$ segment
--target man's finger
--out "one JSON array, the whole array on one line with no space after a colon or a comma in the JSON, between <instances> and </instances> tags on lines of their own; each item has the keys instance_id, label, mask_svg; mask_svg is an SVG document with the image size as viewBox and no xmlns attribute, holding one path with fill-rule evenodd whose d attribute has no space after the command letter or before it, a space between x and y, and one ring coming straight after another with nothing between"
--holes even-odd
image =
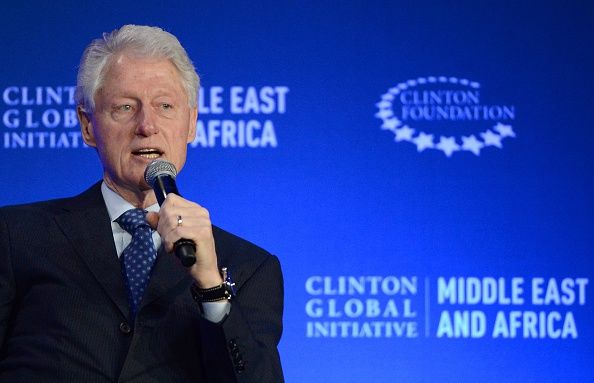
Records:
<instances>
[{"instance_id":1,"label":"man's finger","mask_svg":"<svg viewBox=\"0 0 594 383\"><path fill-rule=\"evenodd\" d=\"M158 225L159 220L159 216L157 213L153 212L148 212L146 215L146 219L150 227L154 230L156 230Z\"/></svg>"}]
</instances>

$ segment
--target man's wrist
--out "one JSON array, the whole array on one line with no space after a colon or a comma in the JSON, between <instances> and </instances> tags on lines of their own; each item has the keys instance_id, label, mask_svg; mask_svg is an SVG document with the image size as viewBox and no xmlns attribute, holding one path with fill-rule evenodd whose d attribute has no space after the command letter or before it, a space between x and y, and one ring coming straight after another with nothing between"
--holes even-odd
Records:
<instances>
[{"instance_id":1,"label":"man's wrist","mask_svg":"<svg viewBox=\"0 0 594 383\"><path fill-rule=\"evenodd\" d=\"M195 282L190 286L191 293L194 300L200 303L224 301L231 301L235 294L235 284L232 280L227 268L221 268L220 283L217 285L207 288L203 288Z\"/></svg>"},{"instance_id":2,"label":"man's wrist","mask_svg":"<svg viewBox=\"0 0 594 383\"><path fill-rule=\"evenodd\" d=\"M194 280L194 284L201 289L207 289L219 286L224 282L223 278L220 271L214 267L214 270L191 273Z\"/></svg>"}]
</instances>

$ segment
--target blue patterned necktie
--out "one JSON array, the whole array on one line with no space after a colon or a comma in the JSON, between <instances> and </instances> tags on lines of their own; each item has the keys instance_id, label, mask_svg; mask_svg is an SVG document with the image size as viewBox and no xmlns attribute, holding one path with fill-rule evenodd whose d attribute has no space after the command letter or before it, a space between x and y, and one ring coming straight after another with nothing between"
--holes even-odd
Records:
<instances>
[{"instance_id":1,"label":"blue patterned necktie","mask_svg":"<svg viewBox=\"0 0 594 383\"><path fill-rule=\"evenodd\" d=\"M128 210L115 220L125 230L132 235L132 239L130 243L121 254L122 270L130 304L132 318L135 318L137 312L142 298L149 281L150 273L157 256L152 237L152 231L145 218L145 211L139 208Z\"/></svg>"}]
</instances>

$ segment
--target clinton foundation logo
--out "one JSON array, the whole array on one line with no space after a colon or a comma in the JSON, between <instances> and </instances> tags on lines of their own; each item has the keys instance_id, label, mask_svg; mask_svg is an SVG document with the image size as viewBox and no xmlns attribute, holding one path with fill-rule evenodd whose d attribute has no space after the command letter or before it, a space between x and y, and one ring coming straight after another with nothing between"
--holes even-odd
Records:
<instances>
[{"instance_id":1,"label":"clinton foundation logo","mask_svg":"<svg viewBox=\"0 0 594 383\"><path fill-rule=\"evenodd\" d=\"M381 100L376 105L379 111L374 115L382 121L381 129L389 131L393 134L395 142L413 144L418 152L437 150L443 152L445 156L450 157L456 153L466 153L477 156L493 148L502 149L507 140L516 136L512 126L516 112L514 105L503 105L490 102L482 92L481 84L467 79L441 76L430 76L404 81L389 89L381 96Z\"/></svg>"}]
</instances>

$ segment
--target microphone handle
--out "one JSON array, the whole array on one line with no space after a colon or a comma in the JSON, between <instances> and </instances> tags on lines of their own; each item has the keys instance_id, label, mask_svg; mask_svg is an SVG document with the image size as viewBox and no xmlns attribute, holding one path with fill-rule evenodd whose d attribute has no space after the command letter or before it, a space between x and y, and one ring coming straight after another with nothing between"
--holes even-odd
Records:
<instances>
[{"instance_id":1,"label":"microphone handle","mask_svg":"<svg viewBox=\"0 0 594 383\"><path fill-rule=\"evenodd\" d=\"M175 181L171 176L167 174L157 175L154 181L153 187L159 206L163 204L168 193L173 193L181 196L177 188Z\"/></svg>"},{"instance_id":2,"label":"microphone handle","mask_svg":"<svg viewBox=\"0 0 594 383\"><path fill-rule=\"evenodd\" d=\"M169 175L165 174L156 176L153 187L157 200L160 206L164 203L167 194L172 193L182 196L181 195L178 190L174 179ZM174 243L174 253L185 267L191 267L196 262L196 258L195 254L196 250L196 244L191 240L182 238Z\"/></svg>"}]
</instances>

